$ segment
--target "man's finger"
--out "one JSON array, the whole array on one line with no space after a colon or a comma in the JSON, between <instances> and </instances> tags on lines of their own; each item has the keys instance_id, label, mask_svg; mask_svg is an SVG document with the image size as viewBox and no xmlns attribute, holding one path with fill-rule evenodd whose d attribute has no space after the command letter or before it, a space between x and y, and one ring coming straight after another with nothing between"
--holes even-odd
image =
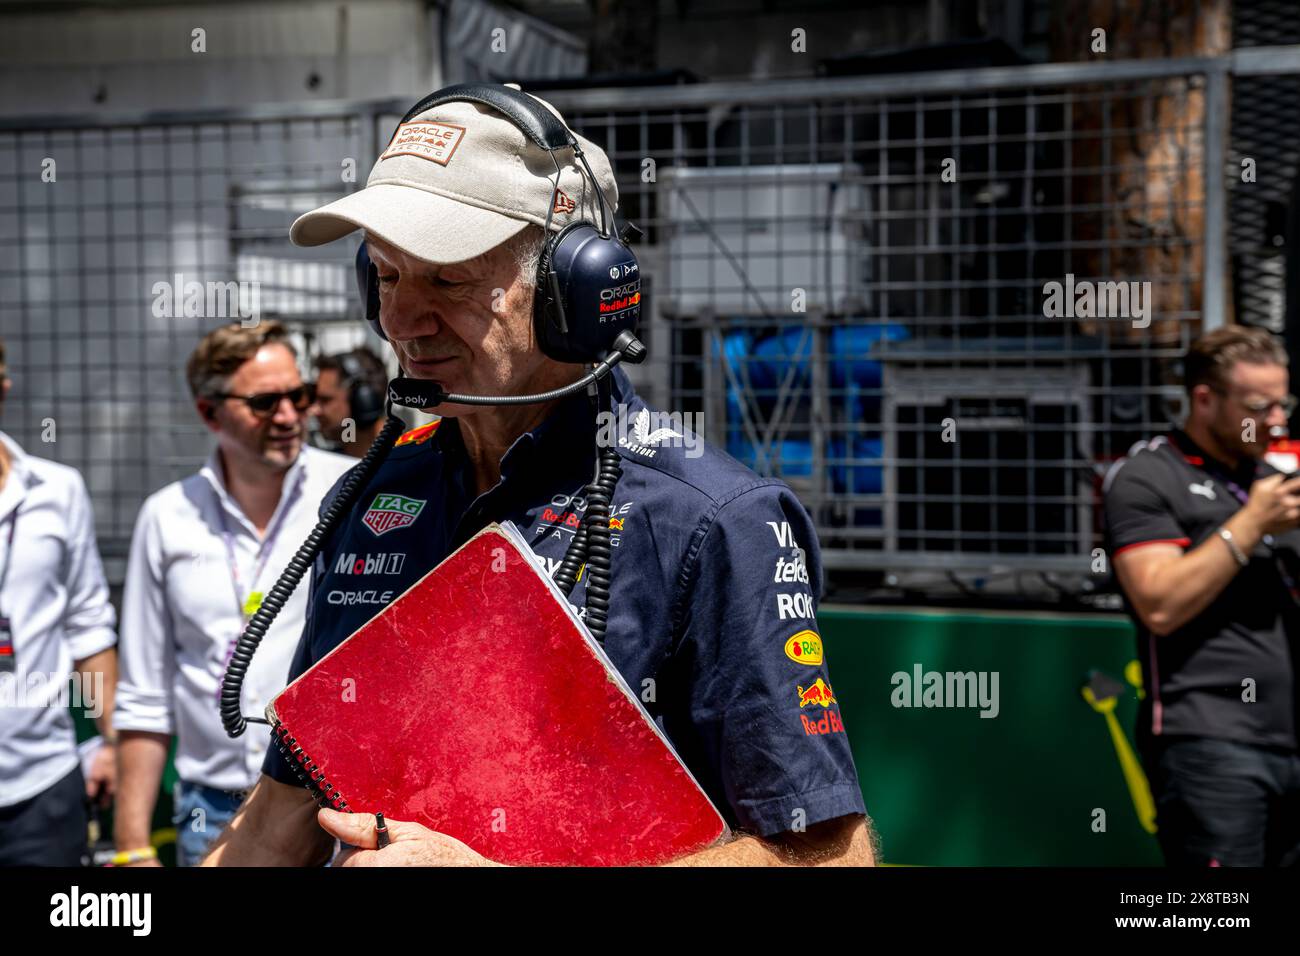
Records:
<instances>
[{"instance_id":1,"label":"man's finger","mask_svg":"<svg viewBox=\"0 0 1300 956\"><path fill-rule=\"evenodd\" d=\"M376 822L373 814L343 813L328 809L319 809L318 814L318 824L327 832L344 843L363 849L377 849Z\"/></svg>"}]
</instances>

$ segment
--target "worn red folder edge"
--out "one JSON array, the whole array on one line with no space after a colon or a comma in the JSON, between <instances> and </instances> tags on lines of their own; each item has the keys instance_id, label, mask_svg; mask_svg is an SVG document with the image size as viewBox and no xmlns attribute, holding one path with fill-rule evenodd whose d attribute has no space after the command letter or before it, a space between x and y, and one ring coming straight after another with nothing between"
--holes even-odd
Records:
<instances>
[{"instance_id":1,"label":"worn red folder edge","mask_svg":"<svg viewBox=\"0 0 1300 956\"><path fill-rule=\"evenodd\" d=\"M416 822L459 839L491 860L514 865L628 865L660 863L727 839L726 823L512 524L489 525L284 690L266 707L275 740L321 805L352 812L383 812L388 819Z\"/></svg>"}]
</instances>

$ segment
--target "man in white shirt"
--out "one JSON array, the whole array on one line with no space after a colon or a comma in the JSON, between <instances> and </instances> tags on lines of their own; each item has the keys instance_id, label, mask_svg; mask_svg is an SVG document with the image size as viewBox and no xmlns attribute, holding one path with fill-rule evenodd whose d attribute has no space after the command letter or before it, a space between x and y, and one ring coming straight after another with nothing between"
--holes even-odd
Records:
<instances>
[{"instance_id":1,"label":"man in white shirt","mask_svg":"<svg viewBox=\"0 0 1300 956\"><path fill-rule=\"evenodd\" d=\"M215 437L218 445L199 473L164 487L144 501L134 531L123 598L122 665L114 723L121 736L115 839L118 851L149 862L149 828L172 734L177 734L177 855L180 866L196 864L257 779L269 738L252 732L231 741L218 716L220 687L230 655L243 628L316 522L321 499L354 461L304 445L305 413L314 401L313 388L302 381L291 344L279 322L262 322L250 329L235 323L214 330L201 341L186 365L187 380L199 415ZM303 627L308 594L301 589L286 605L261 644L243 686L242 713L260 715L269 699L285 686L291 659Z\"/></svg>"},{"instance_id":2,"label":"man in white shirt","mask_svg":"<svg viewBox=\"0 0 1300 956\"><path fill-rule=\"evenodd\" d=\"M72 468L26 454L10 437L0 431L0 866L33 865L78 866L87 847L87 798L107 801L114 789L115 757L110 723L117 669L113 611L96 543L90 501L82 477ZM105 740L91 762L88 780L83 778L69 703L97 720ZM9 390L4 345L0 341L0 409Z\"/></svg>"}]
</instances>

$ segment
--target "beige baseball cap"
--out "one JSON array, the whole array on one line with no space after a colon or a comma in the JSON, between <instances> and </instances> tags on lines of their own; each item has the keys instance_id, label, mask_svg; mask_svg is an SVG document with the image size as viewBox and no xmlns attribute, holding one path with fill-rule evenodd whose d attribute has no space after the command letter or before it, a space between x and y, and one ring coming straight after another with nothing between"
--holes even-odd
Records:
<instances>
[{"instance_id":1,"label":"beige baseball cap","mask_svg":"<svg viewBox=\"0 0 1300 956\"><path fill-rule=\"evenodd\" d=\"M512 121L489 107L462 100L436 105L401 124L377 160L363 189L300 216L291 226L291 240L299 246L320 246L361 228L417 258L436 264L459 262L480 255L519 232L529 223L545 225L548 207L553 205L552 232L580 219L600 223L599 199L570 148L550 153L531 141ZM608 158L600 147L575 134L611 211L617 208L617 188ZM532 97L562 120L558 111L543 99ZM553 195L557 161L560 167L559 191Z\"/></svg>"}]
</instances>

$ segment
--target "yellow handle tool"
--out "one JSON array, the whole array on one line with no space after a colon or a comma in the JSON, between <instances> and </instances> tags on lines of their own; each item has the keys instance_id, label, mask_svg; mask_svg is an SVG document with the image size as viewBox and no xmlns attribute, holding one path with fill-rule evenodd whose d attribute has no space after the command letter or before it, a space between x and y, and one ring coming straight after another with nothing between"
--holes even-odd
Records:
<instances>
[{"instance_id":1,"label":"yellow handle tool","mask_svg":"<svg viewBox=\"0 0 1300 956\"><path fill-rule=\"evenodd\" d=\"M1083 697L1093 709L1104 717L1141 826L1149 833L1156 833L1156 810L1146 777L1114 713L1118 698L1110 697L1099 700L1090 687L1084 686L1081 690Z\"/></svg>"}]
</instances>

